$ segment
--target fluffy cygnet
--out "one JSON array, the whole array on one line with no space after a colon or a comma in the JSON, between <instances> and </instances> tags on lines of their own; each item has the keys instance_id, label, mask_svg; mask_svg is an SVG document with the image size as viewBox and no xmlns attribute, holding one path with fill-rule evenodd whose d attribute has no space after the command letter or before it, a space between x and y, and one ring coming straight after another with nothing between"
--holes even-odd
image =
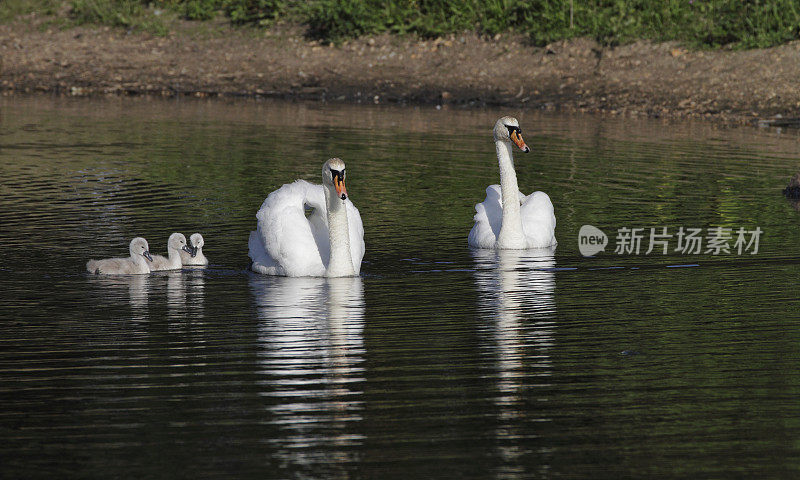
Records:
<instances>
[{"instance_id":1,"label":"fluffy cygnet","mask_svg":"<svg viewBox=\"0 0 800 480\"><path fill-rule=\"evenodd\" d=\"M208 265L208 260L204 255L202 251L204 244L204 239L200 233L195 233L190 236L189 241L190 248L188 252L182 249L180 252L181 259L184 266L203 266Z\"/></svg>"},{"instance_id":2,"label":"fluffy cygnet","mask_svg":"<svg viewBox=\"0 0 800 480\"><path fill-rule=\"evenodd\" d=\"M150 265L153 259L149 252L149 247L147 241L141 237L136 237L130 243L129 249L130 257L124 258L112 258L97 260L89 260L86 265L87 271L93 274L107 274L111 275L116 274L124 275L137 274L145 274L150 272Z\"/></svg>"},{"instance_id":3,"label":"fluffy cygnet","mask_svg":"<svg viewBox=\"0 0 800 480\"><path fill-rule=\"evenodd\" d=\"M176 232L171 234L168 240L168 256L164 257L159 255L153 255L153 259L150 265L150 271L173 270L182 268L181 256L180 255L181 250L189 252L191 251L187 245L185 236L180 233Z\"/></svg>"}]
</instances>

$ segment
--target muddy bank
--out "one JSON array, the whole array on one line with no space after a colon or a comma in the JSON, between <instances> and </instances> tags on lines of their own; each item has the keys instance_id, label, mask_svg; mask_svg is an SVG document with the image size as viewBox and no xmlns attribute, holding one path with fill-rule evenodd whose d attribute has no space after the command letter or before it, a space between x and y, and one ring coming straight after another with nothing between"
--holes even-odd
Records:
<instances>
[{"instance_id":1,"label":"muddy bank","mask_svg":"<svg viewBox=\"0 0 800 480\"><path fill-rule=\"evenodd\" d=\"M583 38L538 48L527 45L523 38L505 35L489 38L465 35L431 41L385 36L350 41L338 46L322 45L304 39L301 29L283 26L267 32L231 28L223 23L185 24L165 38L106 27L80 27L63 30L43 28L35 17L0 26L0 90L5 94L39 92L72 95L256 96L350 102L492 105L656 117L704 117L735 123L757 123L759 119L800 116L800 41L767 50L691 52L675 44L642 42L609 49Z\"/></svg>"}]
</instances>

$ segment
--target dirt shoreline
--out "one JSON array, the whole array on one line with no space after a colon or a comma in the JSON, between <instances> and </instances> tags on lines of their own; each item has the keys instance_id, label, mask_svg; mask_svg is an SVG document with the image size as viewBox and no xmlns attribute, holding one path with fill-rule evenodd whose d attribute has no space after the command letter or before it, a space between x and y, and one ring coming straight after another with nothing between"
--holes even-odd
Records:
<instances>
[{"instance_id":1,"label":"dirt shoreline","mask_svg":"<svg viewBox=\"0 0 800 480\"><path fill-rule=\"evenodd\" d=\"M75 96L107 95L212 96L247 96L349 102L484 105L666 118L701 117L734 124L786 123L788 118L800 116L800 41L764 50L736 51L689 51L674 43L639 42L614 48L603 47L588 39L576 39L538 48L527 45L522 37L506 35L487 39L469 34L434 40L383 36L354 40L335 47L306 40L298 27L279 27L265 33L230 27L220 22L200 26L187 22L166 38L105 27L45 28L40 18L28 17L0 26L0 91L4 95L36 92Z\"/></svg>"}]
</instances>

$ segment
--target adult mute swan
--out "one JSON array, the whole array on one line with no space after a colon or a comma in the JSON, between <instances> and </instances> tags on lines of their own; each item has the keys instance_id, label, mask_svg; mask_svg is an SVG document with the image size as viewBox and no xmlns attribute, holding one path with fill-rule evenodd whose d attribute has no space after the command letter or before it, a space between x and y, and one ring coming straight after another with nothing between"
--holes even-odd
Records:
<instances>
[{"instance_id":1,"label":"adult mute swan","mask_svg":"<svg viewBox=\"0 0 800 480\"><path fill-rule=\"evenodd\" d=\"M345 163L339 158L330 158L322 167L322 185L317 185L301 180L283 186L269 194L257 213L257 230L250 233L249 241L249 256L252 261L251 269L257 273L295 277L308 276L344 277L358 275L365 249L362 221L358 210L349 199L345 186ZM307 216L304 210L311 207L311 213Z\"/></svg>"},{"instance_id":2,"label":"adult mute swan","mask_svg":"<svg viewBox=\"0 0 800 480\"><path fill-rule=\"evenodd\" d=\"M204 244L204 239L200 233L193 233L189 239L189 247L188 251L183 249L179 251L182 263L185 266L204 266L208 265L208 260L204 255L202 251Z\"/></svg>"},{"instance_id":3,"label":"adult mute swan","mask_svg":"<svg viewBox=\"0 0 800 480\"><path fill-rule=\"evenodd\" d=\"M186 239L183 234L176 232L170 235L167 246L168 252L168 257L158 255L154 255L152 262L150 265L150 271L172 270L179 269L182 267L180 252L182 250L190 254L191 250L186 244Z\"/></svg>"},{"instance_id":4,"label":"adult mute swan","mask_svg":"<svg viewBox=\"0 0 800 480\"><path fill-rule=\"evenodd\" d=\"M141 237L136 237L130 243L129 247L130 257L124 258L111 258L99 260L89 260L86 265L87 271L94 274L145 274L150 272L148 261L152 263L153 259L149 252L149 247L147 241Z\"/></svg>"},{"instance_id":5,"label":"adult mute swan","mask_svg":"<svg viewBox=\"0 0 800 480\"><path fill-rule=\"evenodd\" d=\"M475 206L476 213L474 217L475 224L469 234L468 242L471 247L494 249L519 249L548 247L557 244L554 234L556 221L552 204L547 194L538 191L526 196L519 191L512 155L512 142L527 154L530 150L523 140L518 121L514 117L505 116L496 122L493 133L500 170L500 185L491 185L487 187L485 200Z\"/></svg>"}]
</instances>

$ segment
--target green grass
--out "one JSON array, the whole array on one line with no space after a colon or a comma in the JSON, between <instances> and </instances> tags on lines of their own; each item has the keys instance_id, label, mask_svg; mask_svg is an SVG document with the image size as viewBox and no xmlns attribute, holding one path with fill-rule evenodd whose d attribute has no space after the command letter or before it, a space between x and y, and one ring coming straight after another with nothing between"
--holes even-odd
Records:
<instances>
[{"instance_id":1,"label":"green grass","mask_svg":"<svg viewBox=\"0 0 800 480\"><path fill-rule=\"evenodd\" d=\"M509 31L526 34L535 45L542 45L567 38L588 36L611 45L643 38L657 40L678 40L697 47L716 47L727 45L743 48L765 47L796 39L800 30L800 3L796 0L574 0L571 8L569 0L510 1L506 0L462 0L457 2L445 0L395 0L388 2L377 0L318 0L311 3L306 20L312 35L325 40L334 40L367 34L387 32L414 33L423 37L433 37L465 31L476 31L483 34L492 34Z\"/></svg>"},{"instance_id":2,"label":"green grass","mask_svg":"<svg viewBox=\"0 0 800 480\"><path fill-rule=\"evenodd\" d=\"M723 46L738 48L766 47L797 39L800 33L800 0L571 0L362 0L114 0L0 0L0 21L31 11L52 16L65 2L70 8L70 18L77 23L92 23L150 30L163 31L169 29L168 17L203 21L222 14L233 23L267 28L276 21L287 20L306 25L309 37L336 42L349 38L381 33L410 34L428 38L469 31L492 35L503 32L513 32L526 35L534 45L543 45L554 41L576 37L590 37L610 46L639 39L676 40L698 48L717 48Z\"/></svg>"},{"instance_id":3,"label":"green grass","mask_svg":"<svg viewBox=\"0 0 800 480\"><path fill-rule=\"evenodd\" d=\"M0 0L0 21L7 21L21 15L26 15L32 13L36 13L42 15L55 15L62 2L58 0Z\"/></svg>"},{"instance_id":4,"label":"green grass","mask_svg":"<svg viewBox=\"0 0 800 480\"><path fill-rule=\"evenodd\" d=\"M70 20L76 24L98 24L149 32L158 35L166 35L169 31L170 21L176 18L173 8L163 8L175 6L168 5L149 4L140 0L70 0Z\"/></svg>"}]
</instances>

